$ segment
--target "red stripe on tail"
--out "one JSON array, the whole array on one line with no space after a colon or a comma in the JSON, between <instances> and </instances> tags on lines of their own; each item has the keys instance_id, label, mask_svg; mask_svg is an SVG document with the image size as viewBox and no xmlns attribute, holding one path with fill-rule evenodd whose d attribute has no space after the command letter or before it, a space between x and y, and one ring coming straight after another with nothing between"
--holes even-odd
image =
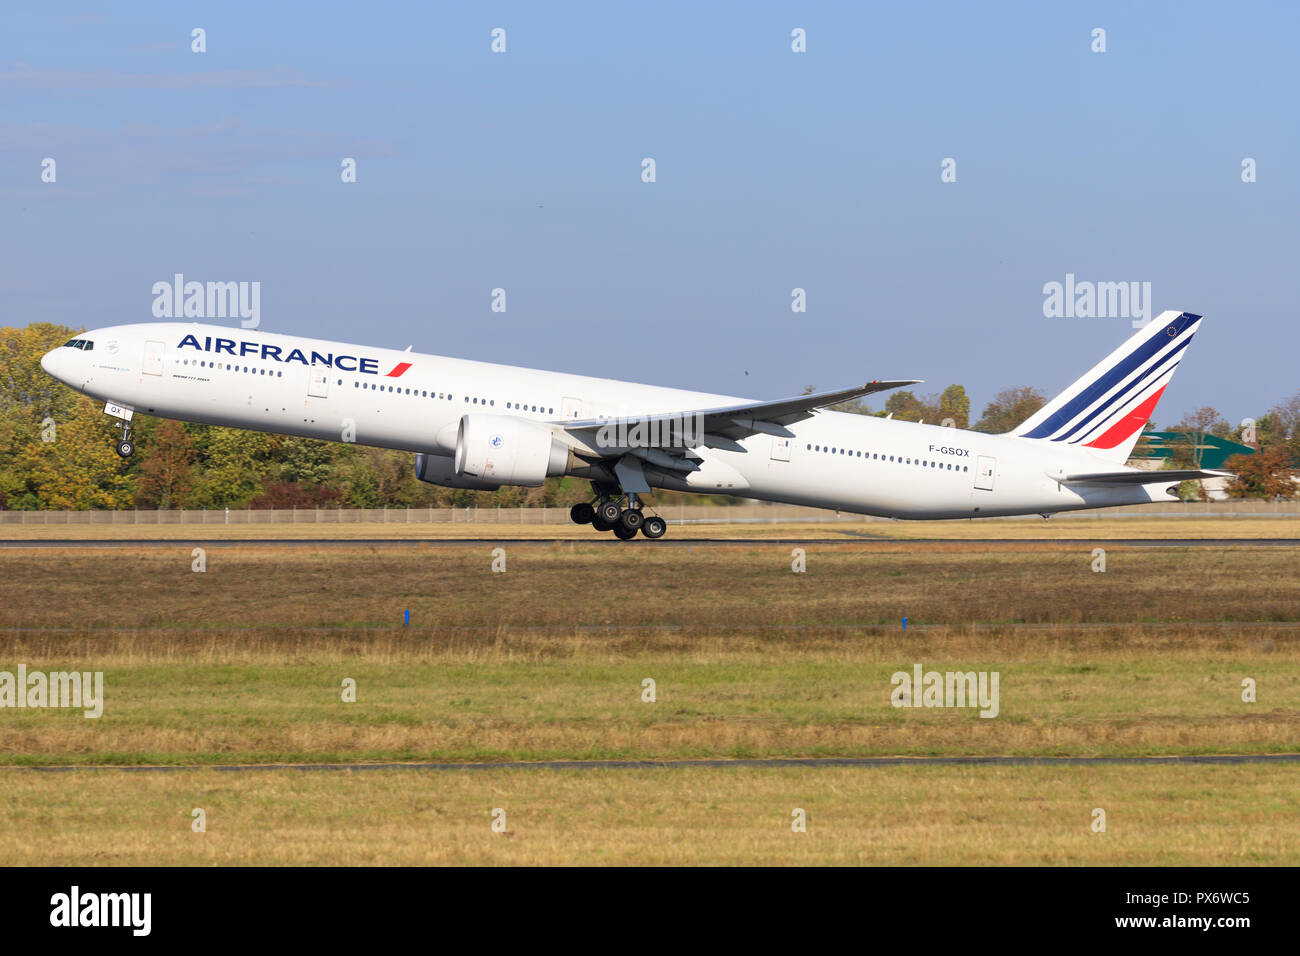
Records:
<instances>
[{"instance_id":1,"label":"red stripe on tail","mask_svg":"<svg viewBox=\"0 0 1300 956\"><path fill-rule=\"evenodd\" d=\"M1085 447L1093 447L1103 449L1113 448L1130 437L1148 422L1164 390L1163 386L1146 400L1122 418L1094 441L1086 443Z\"/></svg>"}]
</instances>

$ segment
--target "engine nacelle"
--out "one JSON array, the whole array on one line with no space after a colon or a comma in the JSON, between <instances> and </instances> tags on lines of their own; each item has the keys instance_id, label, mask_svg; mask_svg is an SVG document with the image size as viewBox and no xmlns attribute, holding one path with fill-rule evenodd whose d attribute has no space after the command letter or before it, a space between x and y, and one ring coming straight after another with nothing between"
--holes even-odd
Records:
<instances>
[{"instance_id":1,"label":"engine nacelle","mask_svg":"<svg viewBox=\"0 0 1300 956\"><path fill-rule=\"evenodd\" d=\"M418 480L446 487L478 490L495 491L501 486L497 483L484 482L471 478L458 476L454 472L454 463L452 457L422 453L417 453L415 457L415 474Z\"/></svg>"},{"instance_id":2,"label":"engine nacelle","mask_svg":"<svg viewBox=\"0 0 1300 956\"><path fill-rule=\"evenodd\" d=\"M457 436L454 472L457 476L490 483L529 486L540 486L546 477L565 475L572 459L570 447L556 437L550 425L509 416L470 414L462 417Z\"/></svg>"}]
</instances>

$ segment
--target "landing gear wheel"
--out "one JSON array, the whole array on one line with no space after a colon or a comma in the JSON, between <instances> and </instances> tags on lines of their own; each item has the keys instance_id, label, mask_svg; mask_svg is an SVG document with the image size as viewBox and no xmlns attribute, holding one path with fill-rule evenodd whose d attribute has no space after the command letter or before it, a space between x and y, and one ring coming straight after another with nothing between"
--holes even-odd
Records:
<instances>
[{"instance_id":1,"label":"landing gear wheel","mask_svg":"<svg viewBox=\"0 0 1300 956\"><path fill-rule=\"evenodd\" d=\"M576 504L571 508L570 515L572 521L577 524L591 524L596 516L595 510L591 504L583 502Z\"/></svg>"},{"instance_id":2,"label":"landing gear wheel","mask_svg":"<svg viewBox=\"0 0 1300 956\"><path fill-rule=\"evenodd\" d=\"M615 536L622 540L630 540L636 536L637 530L633 528L629 528L620 522L620 523L614 526L613 529Z\"/></svg>"},{"instance_id":3,"label":"landing gear wheel","mask_svg":"<svg viewBox=\"0 0 1300 956\"><path fill-rule=\"evenodd\" d=\"M602 532L607 532L613 529L615 525L604 521L598 513L591 523L595 531Z\"/></svg>"},{"instance_id":4,"label":"landing gear wheel","mask_svg":"<svg viewBox=\"0 0 1300 956\"><path fill-rule=\"evenodd\" d=\"M133 441L127 439L119 441L115 447L116 453L121 457L125 459L131 457L135 451Z\"/></svg>"},{"instance_id":5,"label":"landing gear wheel","mask_svg":"<svg viewBox=\"0 0 1300 956\"><path fill-rule=\"evenodd\" d=\"M644 536L650 539L658 539L663 537L667 530L666 521L662 518L658 516L651 516L645 518L640 530Z\"/></svg>"},{"instance_id":6,"label":"landing gear wheel","mask_svg":"<svg viewBox=\"0 0 1300 956\"><path fill-rule=\"evenodd\" d=\"M597 505L595 509L595 515L612 528L619 521L621 513L620 507L617 501L611 500L604 500Z\"/></svg>"},{"instance_id":7,"label":"landing gear wheel","mask_svg":"<svg viewBox=\"0 0 1300 956\"><path fill-rule=\"evenodd\" d=\"M644 521L644 517L642 513L639 509L627 509L622 511L620 518L620 525L631 530L634 535L641 527Z\"/></svg>"}]
</instances>

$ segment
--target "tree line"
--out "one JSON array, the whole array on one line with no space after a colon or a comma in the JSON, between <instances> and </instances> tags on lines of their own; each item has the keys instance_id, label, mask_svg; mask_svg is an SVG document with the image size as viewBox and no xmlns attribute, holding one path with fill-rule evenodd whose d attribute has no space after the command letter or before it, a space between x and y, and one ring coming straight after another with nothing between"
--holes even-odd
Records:
<instances>
[{"instance_id":1,"label":"tree line","mask_svg":"<svg viewBox=\"0 0 1300 956\"><path fill-rule=\"evenodd\" d=\"M101 403L73 391L41 370L40 357L82 331L50 323L35 323L22 328L0 328L0 510L290 508L335 507L564 506L590 498L588 482L573 478L549 479L539 488L504 487L494 492L442 488L416 480L411 453L160 419L137 414L133 424L138 451L131 459L123 460L114 452L115 420L103 414ZM1250 465L1262 474L1242 492L1244 496L1279 494L1273 477L1300 462L1300 392L1260 417L1256 425L1259 447L1270 456ZM963 386L951 385L941 393L920 397L907 390L892 393L881 411L873 411L860 401L839 406L842 410L968 428L971 404ZM974 429L998 434L1016 426L1045 403L1042 395L1031 387L1002 390L985 408ZM1238 439L1241 433L1211 409L1200 409L1175 426ZM723 504L736 499L658 492L659 501Z\"/></svg>"}]
</instances>

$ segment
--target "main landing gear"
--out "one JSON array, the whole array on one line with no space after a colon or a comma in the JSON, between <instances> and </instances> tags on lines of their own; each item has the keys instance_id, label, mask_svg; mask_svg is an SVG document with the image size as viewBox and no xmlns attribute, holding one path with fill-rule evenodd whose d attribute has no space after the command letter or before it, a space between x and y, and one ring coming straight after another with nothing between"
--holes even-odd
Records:
<instances>
[{"instance_id":1,"label":"main landing gear","mask_svg":"<svg viewBox=\"0 0 1300 956\"><path fill-rule=\"evenodd\" d=\"M599 497L595 503L580 503L573 506L570 512L571 520L578 524L591 524L595 530L603 532L610 531L621 540L631 540L639 532L647 538L654 539L662 538L667 530L666 521L657 515L645 515L636 493L629 493L624 497L616 496L617 489L603 489L596 486L595 490Z\"/></svg>"}]
</instances>

